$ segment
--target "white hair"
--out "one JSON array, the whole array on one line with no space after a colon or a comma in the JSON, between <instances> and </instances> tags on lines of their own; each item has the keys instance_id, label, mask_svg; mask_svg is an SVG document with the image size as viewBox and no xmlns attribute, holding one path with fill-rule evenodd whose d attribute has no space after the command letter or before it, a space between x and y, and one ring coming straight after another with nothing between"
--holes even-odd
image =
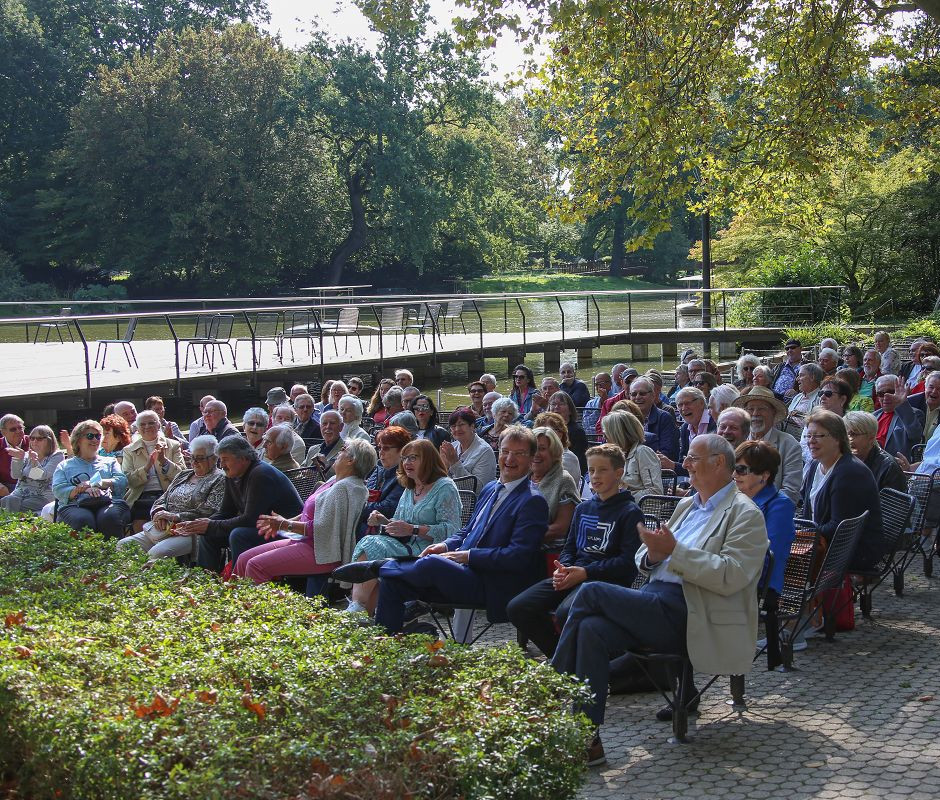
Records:
<instances>
[{"instance_id":1,"label":"white hair","mask_svg":"<svg viewBox=\"0 0 940 800\"><path fill-rule=\"evenodd\" d=\"M214 436L207 434L195 437L189 444L189 450L192 455L217 455L218 442Z\"/></svg>"},{"instance_id":2,"label":"white hair","mask_svg":"<svg viewBox=\"0 0 940 800\"><path fill-rule=\"evenodd\" d=\"M740 396L739 390L730 384L721 384L711 390L708 401L713 417L717 417L721 412L731 406L735 399Z\"/></svg>"},{"instance_id":3,"label":"white hair","mask_svg":"<svg viewBox=\"0 0 940 800\"><path fill-rule=\"evenodd\" d=\"M337 406L338 408L343 406L344 404L353 408L356 419L361 421L363 413L362 405L358 398L352 395L346 394L338 401Z\"/></svg>"}]
</instances>

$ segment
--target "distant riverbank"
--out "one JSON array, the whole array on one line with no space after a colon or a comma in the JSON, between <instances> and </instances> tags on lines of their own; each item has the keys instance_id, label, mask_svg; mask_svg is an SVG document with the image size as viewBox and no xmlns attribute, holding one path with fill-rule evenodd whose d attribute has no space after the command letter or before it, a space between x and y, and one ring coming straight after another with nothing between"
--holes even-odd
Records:
<instances>
[{"instance_id":1,"label":"distant riverbank","mask_svg":"<svg viewBox=\"0 0 940 800\"><path fill-rule=\"evenodd\" d=\"M668 289L677 287L653 283L632 277L616 277L596 275L584 275L529 273L531 274L510 274L480 278L470 281L468 288L471 293L524 292L555 291L594 291L640 289Z\"/></svg>"}]
</instances>

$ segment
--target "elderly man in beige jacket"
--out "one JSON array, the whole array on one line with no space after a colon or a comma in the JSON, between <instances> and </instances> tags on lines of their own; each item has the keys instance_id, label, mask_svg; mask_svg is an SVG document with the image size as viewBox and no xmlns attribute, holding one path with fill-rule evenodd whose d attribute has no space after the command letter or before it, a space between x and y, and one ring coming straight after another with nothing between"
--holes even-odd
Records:
<instances>
[{"instance_id":1,"label":"elderly man in beige jacket","mask_svg":"<svg viewBox=\"0 0 940 800\"><path fill-rule=\"evenodd\" d=\"M669 523L656 530L639 529L643 543L636 554L638 568L650 578L640 591L599 582L585 583L574 600L551 664L557 669L587 680L595 695L594 702L581 710L599 727L603 723L611 659L627 651L647 650L688 655L695 670L717 674L743 674L750 670L757 635L758 613L756 587L769 543L763 515L747 496L738 491L731 477L736 460L730 444L719 435L709 434L695 437L684 462L697 494L680 501ZM588 763L595 766L606 760L598 733L589 748Z\"/></svg>"}]
</instances>

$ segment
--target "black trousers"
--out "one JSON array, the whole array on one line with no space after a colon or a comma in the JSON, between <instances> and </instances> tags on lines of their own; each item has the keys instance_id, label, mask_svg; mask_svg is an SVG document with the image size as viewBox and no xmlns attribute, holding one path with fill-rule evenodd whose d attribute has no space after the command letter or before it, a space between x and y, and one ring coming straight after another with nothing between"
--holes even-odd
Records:
<instances>
[{"instance_id":1,"label":"black trousers","mask_svg":"<svg viewBox=\"0 0 940 800\"><path fill-rule=\"evenodd\" d=\"M570 589L558 592L552 587L552 578L547 578L533 585L512 599L507 607L507 614L511 622L525 638L531 641L550 659L553 655L559 639L559 631L563 628L571 604L581 584ZM554 611L554 621L551 615Z\"/></svg>"}]
</instances>

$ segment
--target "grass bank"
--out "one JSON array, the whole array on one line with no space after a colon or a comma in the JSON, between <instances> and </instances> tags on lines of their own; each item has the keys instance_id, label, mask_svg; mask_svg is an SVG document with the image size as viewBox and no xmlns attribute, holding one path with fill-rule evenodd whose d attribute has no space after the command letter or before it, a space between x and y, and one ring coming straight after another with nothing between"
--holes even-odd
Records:
<instances>
[{"instance_id":1,"label":"grass bank","mask_svg":"<svg viewBox=\"0 0 940 800\"><path fill-rule=\"evenodd\" d=\"M580 291L588 292L593 291L641 289L652 289L675 288L660 284L651 283L634 277L617 278L608 276L553 274L536 274L511 274L475 279L469 283L469 292L474 293Z\"/></svg>"}]
</instances>

